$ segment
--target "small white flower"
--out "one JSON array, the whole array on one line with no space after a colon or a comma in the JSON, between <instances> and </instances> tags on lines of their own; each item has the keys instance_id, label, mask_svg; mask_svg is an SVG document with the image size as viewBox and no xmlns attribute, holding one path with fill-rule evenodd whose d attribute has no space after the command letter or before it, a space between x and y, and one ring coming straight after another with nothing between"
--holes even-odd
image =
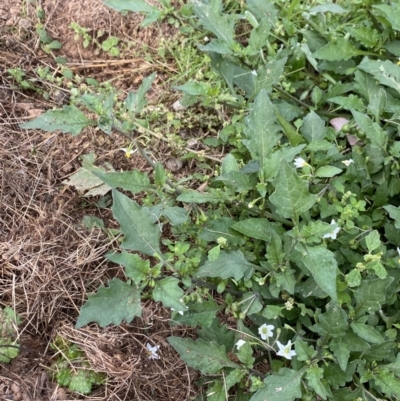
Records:
<instances>
[{"instance_id":1,"label":"small white flower","mask_svg":"<svg viewBox=\"0 0 400 401\"><path fill-rule=\"evenodd\" d=\"M268 325L264 323L263 325L259 327L258 331L260 336L262 340L266 340L268 337L272 337L273 335L274 326L272 325Z\"/></svg>"},{"instance_id":2,"label":"small white flower","mask_svg":"<svg viewBox=\"0 0 400 401\"><path fill-rule=\"evenodd\" d=\"M130 158L132 154L133 154L138 150L136 149L134 150L130 148L121 148L120 150L124 151L125 152L125 156L128 158Z\"/></svg>"},{"instance_id":3,"label":"small white flower","mask_svg":"<svg viewBox=\"0 0 400 401\"><path fill-rule=\"evenodd\" d=\"M397 246L397 251L400 257L400 248L398 247Z\"/></svg>"},{"instance_id":4,"label":"small white flower","mask_svg":"<svg viewBox=\"0 0 400 401\"><path fill-rule=\"evenodd\" d=\"M336 227L331 232L324 235L323 238L327 238L336 239L338 234L340 230L340 227ZM336 226L336 223L334 219L333 218L330 224L330 225L335 226Z\"/></svg>"},{"instance_id":5,"label":"small white flower","mask_svg":"<svg viewBox=\"0 0 400 401\"><path fill-rule=\"evenodd\" d=\"M155 345L154 347L149 344L151 343L147 343L146 345L148 352L148 358L151 359L160 359L160 357L157 353L160 347L160 345Z\"/></svg>"},{"instance_id":6,"label":"small white flower","mask_svg":"<svg viewBox=\"0 0 400 401\"><path fill-rule=\"evenodd\" d=\"M354 163L354 160L352 159L347 159L349 160L345 160L341 162L348 167L350 164Z\"/></svg>"},{"instance_id":7,"label":"small white flower","mask_svg":"<svg viewBox=\"0 0 400 401\"><path fill-rule=\"evenodd\" d=\"M308 164L303 158L299 157L294 160L294 164L296 168L301 168L307 165Z\"/></svg>"},{"instance_id":8,"label":"small white flower","mask_svg":"<svg viewBox=\"0 0 400 401\"><path fill-rule=\"evenodd\" d=\"M258 75L256 70L252 70L251 73L253 76L258 76Z\"/></svg>"},{"instance_id":9,"label":"small white flower","mask_svg":"<svg viewBox=\"0 0 400 401\"><path fill-rule=\"evenodd\" d=\"M185 314L184 313L184 311L177 311L177 313L179 313L181 315ZM170 309L173 311L175 311L175 309L173 308Z\"/></svg>"},{"instance_id":10,"label":"small white flower","mask_svg":"<svg viewBox=\"0 0 400 401\"><path fill-rule=\"evenodd\" d=\"M277 353L277 355L282 356L287 359L291 359L293 358L291 357L296 355L296 352L293 350L291 350L292 343L290 339L286 345L281 344L279 341L276 342L278 346L279 350Z\"/></svg>"},{"instance_id":11,"label":"small white flower","mask_svg":"<svg viewBox=\"0 0 400 401\"><path fill-rule=\"evenodd\" d=\"M235 344L238 350L247 342L241 339L239 339L236 344Z\"/></svg>"},{"instance_id":12,"label":"small white flower","mask_svg":"<svg viewBox=\"0 0 400 401\"><path fill-rule=\"evenodd\" d=\"M210 40L208 36L205 36L203 40L205 41L203 42L209 42L209 40Z\"/></svg>"}]
</instances>

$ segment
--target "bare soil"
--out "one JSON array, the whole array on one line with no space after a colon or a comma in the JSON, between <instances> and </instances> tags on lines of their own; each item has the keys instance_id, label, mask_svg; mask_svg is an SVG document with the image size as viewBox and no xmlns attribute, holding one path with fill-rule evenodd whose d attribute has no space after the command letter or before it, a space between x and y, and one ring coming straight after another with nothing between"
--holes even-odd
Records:
<instances>
[{"instance_id":1,"label":"bare soil","mask_svg":"<svg viewBox=\"0 0 400 401\"><path fill-rule=\"evenodd\" d=\"M54 88L46 82L34 81L49 93L48 100L33 90L22 90L10 76L7 69L20 68L27 73L26 79L37 79L31 71L38 66L49 67L50 73L59 73L53 57L42 50L35 28L41 22L49 35L62 43L62 49L56 53L67 57L67 66L73 71L102 81L110 79L122 90L136 89L144 77L155 71L159 72L152 95L156 97L164 92L164 69L173 67L148 62L143 57L143 44L150 52L156 52L160 39L172 37L176 32L167 25L145 28L139 27L142 17L132 14L124 17L104 6L101 0L39 0L31 2L19 0L1 0L0 6L0 307L13 307L24 322L18 328L18 340L21 345L21 354L9 364L0 364L0 400L7 400L134 400L141 401L190 400L196 393L196 373L185 365L165 339L171 335L187 335L182 327L170 325L170 312L151 302L145 304L142 318L137 318L130 324L102 329L93 324L77 331L74 327L81 306L89 294L113 277L124 277L121 268L105 263L104 254L115 245L101 230L86 230L81 223L84 215L94 215L103 218L109 228L116 225L109 210L98 208L95 199L86 199L62 182L80 167L80 156L91 151L96 152L98 163L109 162L117 169L148 168L144 159L139 156L128 160L118 149L126 143L123 137L105 135L94 129L88 129L78 137L35 130L22 130L19 125L53 107L59 107L69 101L67 88ZM57 355L49 346L57 335L83 348L93 370L106 373L107 384L94 389L90 396L83 396L59 387L52 379L49 367ZM120 58L113 59L93 44L85 48L70 27L71 22L78 23L100 42L113 35L127 41ZM149 360L145 348L147 342L160 345L160 360ZM160 145L157 155L163 162L171 157L167 150ZM38 6L43 8L45 18L39 21Z\"/></svg>"}]
</instances>

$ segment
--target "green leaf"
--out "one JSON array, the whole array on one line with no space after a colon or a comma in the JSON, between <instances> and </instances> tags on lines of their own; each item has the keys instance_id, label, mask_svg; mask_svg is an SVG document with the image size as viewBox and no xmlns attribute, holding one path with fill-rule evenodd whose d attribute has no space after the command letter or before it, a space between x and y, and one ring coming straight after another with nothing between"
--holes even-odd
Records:
<instances>
[{"instance_id":1,"label":"green leaf","mask_svg":"<svg viewBox=\"0 0 400 401\"><path fill-rule=\"evenodd\" d=\"M391 2L390 6L385 4L379 5L373 5L372 8L379 11L379 14L383 15L388 21L391 28L400 31L400 8L398 3L396 2Z\"/></svg>"},{"instance_id":2,"label":"green leaf","mask_svg":"<svg viewBox=\"0 0 400 401\"><path fill-rule=\"evenodd\" d=\"M265 387L260 389L250 400L251 401L292 401L301 397L301 382L303 371L296 371L285 368L282 368L279 373L273 373L269 375L264 379Z\"/></svg>"},{"instance_id":3,"label":"green leaf","mask_svg":"<svg viewBox=\"0 0 400 401\"><path fill-rule=\"evenodd\" d=\"M246 5L248 8L256 18L261 19L265 17L274 25L277 19L277 11L274 6L273 2L262 0L247 0Z\"/></svg>"},{"instance_id":4,"label":"green leaf","mask_svg":"<svg viewBox=\"0 0 400 401\"><path fill-rule=\"evenodd\" d=\"M230 46L224 41L220 39L214 39L205 45L198 45L198 47L201 51L208 52L212 52L225 55L226 54L232 54L234 53Z\"/></svg>"},{"instance_id":5,"label":"green leaf","mask_svg":"<svg viewBox=\"0 0 400 401\"><path fill-rule=\"evenodd\" d=\"M247 261L241 251L221 251L218 259L214 261L208 261L203 264L195 275L195 277L219 277L223 279L234 278L236 281L242 279L249 280L253 274L256 266Z\"/></svg>"},{"instance_id":6,"label":"green leaf","mask_svg":"<svg viewBox=\"0 0 400 401\"><path fill-rule=\"evenodd\" d=\"M315 58L329 61L336 61L347 60L364 53L360 51L347 40L344 38L340 37L320 48L316 52L312 53Z\"/></svg>"},{"instance_id":7,"label":"green leaf","mask_svg":"<svg viewBox=\"0 0 400 401\"><path fill-rule=\"evenodd\" d=\"M349 32L358 42L362 43L365 47L370 48L374 48L380 40L380 33L375 29L369 27L361 26L351 26L346 28L347 32Z\"/></svg>"},{"instance_id":8,"label":"green leaf","mask_svg":"<svg viewBox=\"0 0 400 401\"><path fill-rule=\"evenodd\" d=\"M323 378L324 369L319 367L315 365L307 369L306 378L310 387L314 389L314 391L324 400L328 399L327 398L327 392L324 386L321 381Z\"/></svg>"},{"instance_id":9,"label":"green leaf","mask_svg":"<svg viewBox=\"0 0 400 401\"><path fill-rule=\"evenodd\" d=\"M363 111L365 110L365 106L361 99L356 95L351 94L347 96L340 96L329 98L329 100L328 101L336 104L340 106L345 110L349 110L353 109L359 111Z\"/></svg>"},{"instance_id":10,"label":"green leaf","mask_svg":"<svg viewBox=\"0 0 400 401\"><path fill-rule=\"evenodd\" d=\"M135 250L150 256L162 255L159 247L160 237L160 226L158 222L155 225L155 218L148 212L146 208L140 207L136 202L114 189L113 192L113 198L114 202L112 208L113 215L120 224L122 232L125 236L121 245L122 249Z\"/></svg>"},{"instance_id":11,"label":"green leaf","mask_svg":"<svg viewBox=\"0 0 400 401\"><path fill-rule=\"evenodd\" d=\"M329 304L327 308L326 312L318 316L318 323L314 326L318 333L322 335L328 335L334 338L343 337L346 335L346 331L348 327L348 320L346 312L339 307L339 306L335 304L333 305Z\"/></svg>"},{"instance_id":12,"label":"green leaf","mask_svg":"<svg viewBox=\"0 0 400 401\"><path fill-rule=\"evenodd\" d=\"M367 237L365 239L366 243L369 253L371 253L375 250L379 248L381 245L380 236L377 230L373 230L373 231L369 233Z\"/></svg>"},{"instance_id":13,"label":"green leaf","mask_svg":"<svg viewBox=\"0 0 400 401\"><path fill-rule=\"evenodd\" d=\"M193 327L200 326L204 328L210 327L214 320L217 312L222 308L212 300L204 302L189 305L189 310L182 315L178 315L175 317L175 321L179 322L179 323Z\"/></svg>"},{"instance_id":14,"label":"green leaf","mask_svg":"<svg viewBox=\"0 0 400 401\"><path fill-rule=\"evenodd\" d=\"M338 272L338 268L334 253L323 246L313 247L306 246L306 254L303 259L304 264L311 273L315 281L321 289L329 295L334 302L337 302L337 289L336 280Z\"/></svg>"},{"instance_id":15,"label":"green leaf","mask_svg":"<svg viewBox=\"0 0 400 401\"><path fill-rule=\"evenodd\" d=\"M174 227L184 223L189 220L188 211L183 208L176 206L172 207L165 207L162 211L162 215L166 217Z\"/></svg>"},{"instance_id":16,"label":"green leaf","mask_svg":"<svg viewBox=\"0 0 400 401\"><path fill-rule=\"evenodd\" d=\"M146 95L150 88L156 76L156 73L154 73L144 79L138 89L136 93L132 92L129 93L125 101L125 105L128 111L134 113L140 113L147 104Z\"/></svg>"},{"instance_id":17,"label":"green leaf","mask_svg":"<svg viewBox=\"0 0 400 401\"><path fill-rule=\"evenodd\" d=\"M127 11L136 12L151 12L157 10L157 8L153 7L143 0L108 0L103 3L107 6L114 9L119 12Z\"/></svg>"},{"instance_id":18,"label":"green leaf","mask_svg":"<svg viewBox=\"0 0 400 401\"><path fill-rule=\"evenodd\" d=\"M329 178L334 177L334 176L339 174L342 173L343 170L339 168L332 166L323 166L316 171L315 175L316 177Z\"/></svg>"},{"instance_id":19,"label":"green leaf","mask_svg":"<svg viewBox=\"0 0 400 401\"><path fill-rule=\"evenodd\" d=\"M286 218L290 217L294 218L307 211L317 202L317 195L311 195L308 190L308 183L300 179L295 170L290 167L287 162L282 162L277 175L273 181L276 189L269 199L277 207L277 213Z\"/></svg>"},{"instance_id":20,"label":"green leaf","mask_svg":"<svg viewBox=\"0 0 400 401\"><path fill-rule=\"evenodd\" d=\"M304 119L301 129L301 133L308 143L325 139L325 124L323 120L312 110Z\"/></svg>"},{"instance_id":21,"label":"green leaf","mask_svg":"<svg viewBox=\"0 0 400 401\"><path fill-rule=\"evenodd\" d=\"M222 380L218 380L214 382L214 385L209 387L207 393L207 401L226 401L226 391L225 382L220 381Z\"/></svg>"},{"instance_id":22,"label":"green leaf","mask_svg":"<svg viewBox=\"0 0 400 401\"><path fill-rule=\"evenodd\" d=\"M239 172L239 166L237 162L235 157L231 154L227 154L223 160L221 166L221 173L222 175L227 174L233 172Z\"/></svg>"},{"instance_id":23,"label":"green leaf","mask_svg":"<svg viewBox=\"0 0 400 401\"><path fill-rule=\"evenodd\" d=\"M135 287L123 282L117 278L114 278L108 282L108 288L101 286L95 295L89 295L88 300L82 307L75 327L80 328L91 322L96 322L102 327L112 324L119 325L124 320L129 324L135 316L141 316L140 291Z\"/></svg>"},{"instance_id":24,"label":"green leaf","mask_svg":"<svg viewBox=\"0 0 400 401\"><path fill-rule=\"evenodd\" d=\"M59 130L64 133L69 133L75 136L81 133L82 130L88 126L96 124L95 120L88 119L83 112L81 112L75 105L69 106L65 105L62 110L50 110L31 121L20 125L24 129L41 129L48 132Z\"/></svg>"},{"instance_id":25,"label":"green leaf","mask_svg":"<svg viewBox=\"0 0 400 401\"><path fill-rule=\"evenodd\" d=\"M176 278L171 277L167 277L167 278L157 281L155 286L153 290L153 299L157 302L162 302L163 306L175 309L177 311L187 311L187 306L181 301L184 295L184 291L179 287L180 281Z\"/></svg>"},{"instance_id":26,"label":"green leaf","mask_svg":"<svg viewBox=\"0 0 400 401\"><path fill-rule=\"evenodd\" d=\"M224 346L226 350L232 350L234 346L235 340L235 334L232 330L228 329L226 325L222 324L218 318L215 318L210 326L204 326L198 331L199 337L205 341L213 341L219 345ZM198 305L201 306L201 304Z\"/></svg>"},{"instance_id":27,"label":"green leaf","mask_svg":"<svg viewBox=\"0 0 400 401\"><path fill-rule=\"evenodd\" d=\"M200 0L193 0L194 9L195 13L198 17L204 28L215 34L217 38L226 43L231 48L234 46L235 42L233 38L234 32L234 28L235 16L233 15L222 14L216 9L209 4L204 3Z\"/></svg>"},{"instance_id":28,"label":"green leaf","mask_svg":"<svg viewBox=\"0 0 400 401\"><path fill-rule=\"evenodd\" d=\"M178 353L183 361L193 368L201 371L202 374L211 374L218 373L223 367L240 368L240 366L229 359L224 347L217 344L213 341L205 341L201 339L194 341L188 338L168 337L167 340Z\"/></svg>"},{"instance_id":29,"label":"green leaf","mask_svg":"<svg viewBox=\"0 0 400 401\"><path fill-rule=\"evenodd\" d=\"M330 3L326 3L328 4L322 4L312 7L309 11L309 13L313 14L329 12L333 14L343 14L348 12L347 10L340 6L341 5Z\"/></svg>"},{"instance_id":30,"label":"green leaf","mask_svg":"<svg viewBox=\"0 0 400 401\"><path fill-rule=\"evenodd\" d=\"M348 344L342 341L343 340L339 338L335 338L330 341L329 346L333 354L336 358L341 369L345 372L346 372L347 367L350 355L350 350Z\"/></svg>"},{"instance_id":31,"label":"green leaf","mask_svg":"<svg viewBox=\"0 0 400 401\"><path fill-rule=\"evenodd\" d=\"M274 112L277 119L279 123L282 127L286 136L289 140L291 146L296 146L304 142L304 138L299 134L292 124L285 119L278 111L277 109L274 109Z\"/></svg>"},{"instance_id":32,"label":"green leaf","mask_svg":"<svg viewBox=\"0 0 400 401\"><path fill-rule=\"evenodd\" d=\"M300 233L301 238L309 244L316 243L321 243L322 239L324 235L330 233L332 230L332 226L329 224L318 220L316 221L310 221L307 225L302 227Z\"/></svg>"},{"instance_id":33,"label":"green leaf","mask_svg":"<svg viewBox=\"0 0 400 401\"><path fill-rule=\"evenodd\" d=\"M231 225L231 228L239 232L248 237L257 239L269 242L271 239L271 230L269 221L267 219L257 218L250 218L248 219L241 220Z\"/></svg>"},{"instance_id":34,"label":"green leaf","mask_svg":"<svg viewBox=\"0 0 400 401\"><path fill-rule=\"evenodd\" d=\"M377 344L385 342L384 338L374 327L366 325L365 323L360 323L354 322L350 325L354 333L364 340L370 343Z\"/></svg>"},{"instance_id":35,"label":"green leaf","mask_svg":"<svg viewBox=\"0 0 400 401\"><path fill-rule=\"evenodd\" d=\"M141 172L137 170L131 170L133 171L115 172L110 172L94 171L93 174L97 177L109 187L114 188L121 188L135 194L153 189L147 174Z\"/></svg>"},{"instance_id":36,"label":"green leaf","mask_svg":"<svg viewBox=\"0 0 400 401\"><path fill-rule=\"evenodd\" d=\"M400 206L398 207L396 207L392 205L386 205L388 206L383 206L383 210L384 208L389 214L392 219L395 220L395 227L396 229L400 229Z\"/></svg>"},{"instance_id":37,"label":"green leaf","mask_svg":"<svg viewBox=\"0 0 400 401\"><path fill-rule=\"evenodd\" d=\"M400 395L400 382L398 378L392 373L386 369L379 370L374 375L374 379L375 385L379 387L383 393L390 397L394 396L399 399Z\"/></svg>"},{"instance_id":38,"label":"green leaf","mask_svg":"<svg viewBox=\"0 0 400 401\"><path fill-rule=\"evenodd\" d=\"M298 362L299 361L304 361L311 360L316 356L318 352L315 350L313 346L307 344L307 342L303 341L298 337L297 338L295 342L295 349Z\"/></svg>"},{"instance_id":39,"label":"green leaf","mask_svg":"<svg viewBox=\"0 0 400 401\"><path fill-rule=\"evenodd\" d=\"M360 69L372 75L376 79L383 85L390 87L394 89L398 92L400 92L400 72L399 66L395 64L388 60L383 61L377 61L369 60L366 56L362 61L358 67Z\"/></svg>"},{"instance_id":40,"label":"green leaf","mask_svg":"<svg viewBox=\"0 0 400 401\"><path fill-rule=\"evenodd\" d=\"M264 161L268 156L281 137L281 136L278 132L280 128L276 123L275 115L273 110L273 106L265 90L261 90L251 107L249 116L246 119L246 127L244 131L247 139L243 140L243 144L247 147L252 154L256 155L260 162L260 168L263 172Z\"/></svg>"},{"instance_id":41,"label":"green leaf","mask_svg":"<svg viewBox=\"0 0 400 401\"><path fill-rule=\"evenodd\" d=\"M255 78L255 90L253 96L257 94L262 90L265 91L265 94L270 93L274 84L278 83L281 76L282 76L287 59L285 56L284 58L277 60L271 61L269 62L258 70L257 71L257 75ZM265 112L269 111L269 109L265 109ZM271 109L270 118L272 114L273 114Z\"/></svg>"},{"instance_id":42,"label":"green leaf","mask_svg":"<svg viewBox=\"0 0 400 401\"><path fill-rule=\"evenodd\" d=\"M191 203L212 203L214 204L223 202L230 199L224 192L220 192L210 189L209 192L202 193L195 190L187 190L177 197L178 202Z\"/></svg>"},{"instance_id":43,"label":"green leaf","mask_svg":"<svg viewBox=\"0 0 400 401\"><path fill-rule=\"evenodd\" d=\"M133 280L136 284L140 284L144 280L145 280L150 271L150 260L143 260L139 255L126 252L121 253L110 253L106 254L106 259L114 263L121 265L125 267L125 275Z\"/></svg>"},{"instance_id":44,"label":"green leaf","mask_svg":"<svg viewBox=\"0 0 400 401\"><path fill-rule=\"evenodd\" d=\"M385 150L387 142L387 135L382 129L379 124L372 121L369 117L352 109L352 113L354 117L356 122L359 126L365 133L367 138L370 139L372 145L382 150Z\"/></svg>"},{"instance_id":45,"label":"green leaf","mask_svg":"<svg viewBox=\"0 0 400 401\"><path fill-rule=\"evenodd\" d=\"M237 354L236 354L238 358L246 367L251 368L252 368L255 361L255 359L252 355L253 352L250 343L246 341L240 348Z\"/></svg>"}]
</instances>

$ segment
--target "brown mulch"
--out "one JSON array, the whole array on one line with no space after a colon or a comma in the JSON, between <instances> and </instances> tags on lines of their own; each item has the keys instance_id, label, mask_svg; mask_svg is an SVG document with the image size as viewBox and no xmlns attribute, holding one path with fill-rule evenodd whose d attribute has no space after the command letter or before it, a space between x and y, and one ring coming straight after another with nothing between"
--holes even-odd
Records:
<instances>
[{"instance_id":1,"label":"brown mulch","mask_svg":"<svg viewBox=\"0 0 400 401\"><path fill-rule=\"evenodd\" d=\"M38 20L35 4L19 0L3 0L0 5L0 307L13 307L23 320L18 330L18 341L21 345L21 354L9 364L0 364L0 399L37 401L77 399L94 400L131 400L146 401L189 400L195 396L197 373L187 367L165 339L171 335L184 336L186 328L170 325L170 313L154 302L146 302L142 317L118 327L101 328L91 325L78 330L74 327L80 308L90 294L113 277L124 278L122 269L105 262L104 254L115 245L114 240L98 229L86 230L81 219L86 215L94 215L103 219L108 227L116 227L109 209L98 207L97 200L84 198L73 189L64 185L63 181L80 168L80 157L90 152L96 152L98 164L111 163L115 169L145 168L144 158L126 159L118 149L127 143L123 137L105 135L94 129L88 129L78 137L54 133L21 129L19 125L39 115L49 108L58 107L67 100L45 82L40 82L33 69L48 66L53 74L58 73L50 55L42 51L34 30ZM101 0L42 0L46 18L43 22L49 34L63 44L61 53L67 57L69 68L102 81L112 78L121 91L135 89L143 78L155 70L160 71L152 97L162 92L163 70L174 67L151 64L143 58L143 45L150 51L156 50L158 41L175 33L167 26L139 28L141 17L134 15L123 17L102 5ZM92 370L107 374L106 384L97 388L88 396L82 396L59 387L52 379L49 368L57 355L50 345L57 335L83 348ZM120 60L113 60L106 54L98 54L95 44L85 48L74 39L74 33L69 27L71 22L76 22L95 36L102 30L101 40L113 35L129 40ZM21 67L29 79L50 94L46 101L39 92L20 90L6 69ZM160 346L160 360L149 360L146 350L146 343ZM167 149L160 145L157 156L164 160L168 159ZM67 94L66 87L60 91Z\"/></svg>"}]
</instances>

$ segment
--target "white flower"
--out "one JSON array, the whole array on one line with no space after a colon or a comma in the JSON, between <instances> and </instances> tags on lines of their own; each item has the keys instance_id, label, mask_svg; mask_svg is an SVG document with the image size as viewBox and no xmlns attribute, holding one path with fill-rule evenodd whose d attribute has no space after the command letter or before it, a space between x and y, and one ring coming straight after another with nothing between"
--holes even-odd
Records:
<instances>
[{"instance_id":1,"label":"white flower","mask_svg":"<svg viewBox=\"0 0 400 401\"><path fill-rule=\"evenodd\" d=\"M307 165L308 164L303 158L299 157L294 160L294 164L296 168L301 168Z\"/></svg>"},{"instance_id":2,"label":"white flower","mask_svg":"<svg viewBox=\"0 0 400 401\"><path fill-rule=\"evenodd\" d=\"M259 327L258 331L260 336L262 340L266 340L268 337L272 337L273 335L274 326L272 325L263 324L263 325Z\"/></svg>"},{"instance_id":3,"label":"white flower","mask_svg":"<svg viewBox=\"0 0 400 401\"><path fill-rule=\"evenodd\" d=\"M398 247L397 246L397 251L400 257L400 248Z\"/></svg>"},{"instance_id":4,"label":"white flower","mask_svg":"<svg viewBox=\"0 0 400 401\"><path fill-rule=\"evenodd\" d=\"M343 160L342 163L348 167L350 164L354 163L354 160L353 159L349 159L347 160Z\"/></svg>"},{"instance_id":5,"label":"white flower","mask_svg":"<svg viewBox=\"0 0 400 401\"><path fill-rule=\"evenodd\" d=\"M340 230L340 227L336 227L331 232L324 235L323 238L327 238L336 239L338 234ZM330 224L330 225L335 226L336 226L336 223L334 219L333 218Z\"/></svg>"},{"instance_id":6,"label":"white flower","mask_svg":"<svg viewBox=\"0 0 400 401\"><path fill-rule=\"evenodd\" d=\"M124 151L125 152L125 156L128 158L130 158L132 154L133 154L138 150L136 149L134 150L130 148L121 148L120 150Z\"/></svg>"},{"instance_id":7,"label":"white flower","mask_svg":"<svg viewBox=\"0 0 400 401\"><path fill-rule=\"evenodd\" d=\"M184 313L184 311L176 311L181 315L185 314ZM175 309L173 308L170 309L173 311L175 311Z\"/></svg>"},{"instance_id":8,"label":"white flower","mask_svg":"<svg viewBox=\"0 0 400 401\"><path fill-rule=\"evenodd\" d=\"M286 345L281 344L279 341L276 342L278 346L279 350L276 354L282 356L287 359L291 359L293 358L291 357L296 355L296 352L293 350L291 350L292 343L290 339Z\"/></svg>"},{"instance_id":9,"label":"white flower","mask_svg":"<svg viewBox=\"0 0 400 401\"><path fill-rule=\"evenodd\" d=\"M153 347L149 344L151 343L147 343L146 345L148 352L148 358L151 359L160 359L160 357L157 353L160 347L160 345L156 345Z\"/></svg>"},{"instance_id":10,"label":"white flower","mask_svg":"<svg viewBox=\"0 0 400 401\"><path fill-rule=\"evenodd\" d=\"M238 350L247 342L241 339L239 339L236 344L235 344Z\"/></svg>"},{"instance_id":11,"label":"white flower","mask_svg":"<svg viewBox=\"0 0 400 401\"><path fill-rule=\"evenodd\" d=\"M252 70L251 73L253 76L258 76L258 75L256 70Z\"/></svg>"}]
</instances>

